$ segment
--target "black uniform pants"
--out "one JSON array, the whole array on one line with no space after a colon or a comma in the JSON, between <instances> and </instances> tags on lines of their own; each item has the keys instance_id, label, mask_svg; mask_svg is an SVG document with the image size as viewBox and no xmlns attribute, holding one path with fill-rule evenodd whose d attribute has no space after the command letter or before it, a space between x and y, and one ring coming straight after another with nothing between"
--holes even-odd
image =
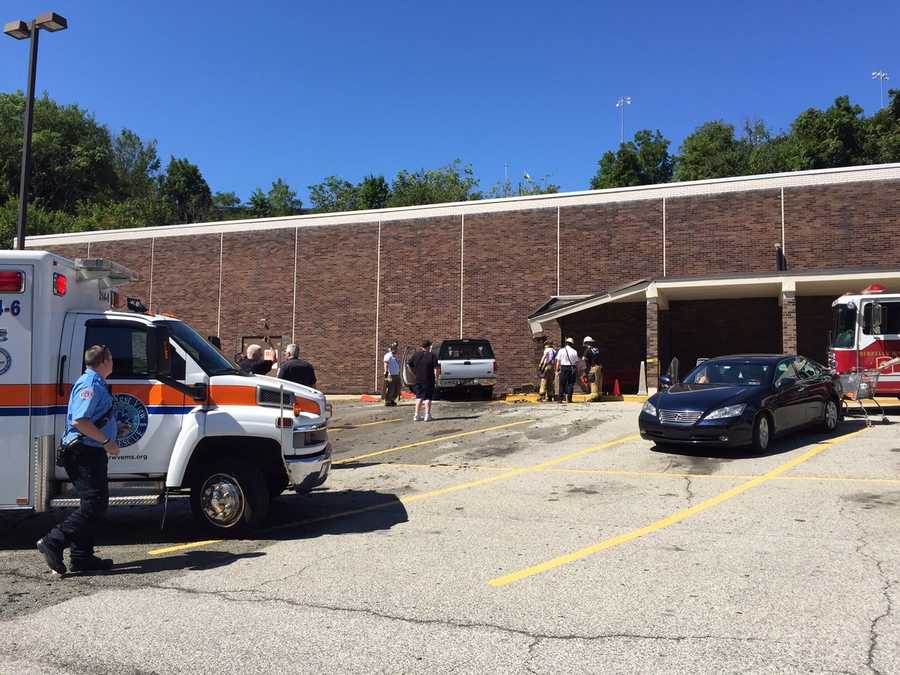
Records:
<instances>
[{"instance_id":1,"label":"black uniform pants","mask_svg":"<svg viewBox=\"0 0 900 675\"><path fill-rule=\"evenodd\" d=\"M71 546L70 555L73 560L85 560L94 554L94 538L97 527L108 507L109 496L108 487L108 458L104 449L84 445L79 443L70 449L65 457L64 467L80 499L80 506L69 514L62 523L52 529L45 539L53 545L61 548Z\"/></svg>"},{"instance_id":2,"label":"black uniform pants","mask_svg":"<svg viewBox=\"0 0 900 675\"><path fill-rule=\"evenodd\" d=\"M576 378L576 368L572 366L561 365L559 373L559 401L567 400L571 402L573 398L574 387Z\"/></svg>"}]
</instances>

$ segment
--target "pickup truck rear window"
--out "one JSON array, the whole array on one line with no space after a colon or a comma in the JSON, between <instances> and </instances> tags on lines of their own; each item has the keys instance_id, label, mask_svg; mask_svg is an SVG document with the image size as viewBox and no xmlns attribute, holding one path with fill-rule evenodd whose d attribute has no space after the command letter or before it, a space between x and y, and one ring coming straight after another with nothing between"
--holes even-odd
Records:
<instances>
[{"instance_id":1,"label":"pickup truck rear window","mask_svg":"<svg viewBox=\"0 0 900 675\"><path fill-rule=\"evenodd\" d=\"M494 359L494 354L490 342L486 341L448 341L442 343L440 349L438 356L439 360L460 360L483 359Z\"/></svg>"}]
</instances>

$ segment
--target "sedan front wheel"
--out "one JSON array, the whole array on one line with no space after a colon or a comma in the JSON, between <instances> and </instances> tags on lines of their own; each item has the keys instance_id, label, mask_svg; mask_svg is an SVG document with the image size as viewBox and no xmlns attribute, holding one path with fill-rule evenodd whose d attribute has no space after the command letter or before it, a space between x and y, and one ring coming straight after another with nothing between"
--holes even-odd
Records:
<instances>
[{"instance_id":1,"label":"sedan front wheel","mask_svg":"<svg viewBox=\"0 0 900 675\"><path fill-rule=\"evenodd\" d=\"M769 418L765 413L761 413L757 417L754 423L753 430L753 449L757 452L764 452L768 449L772 432Z\"/></svg>"},{"instance_id":2,"label":"sedan front wheel","mask_svg":"<svg viewBox=\"0 0 900 675\"><path fill-rule=\"evenodd\" d=\"M832 432L836 430L840 421L840 412L837 404L834 399L830 399L826 404L824 414L824 418L823 422L824 428L827 432Z\"/></svg>"}]
</instances>

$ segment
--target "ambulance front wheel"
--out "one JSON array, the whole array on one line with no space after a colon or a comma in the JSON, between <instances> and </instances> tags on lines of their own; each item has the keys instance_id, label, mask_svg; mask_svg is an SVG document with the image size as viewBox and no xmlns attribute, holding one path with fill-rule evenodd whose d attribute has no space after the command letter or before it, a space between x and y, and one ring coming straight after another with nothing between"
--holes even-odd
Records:
<instances>
[{"instance_id":1,"label":"ambulance front wheel","mask_svg":"<svg viewBox=\"0 0 900 675\"><path fill-rule=\"evenodd\" d=\"M191 504L193 513L203 526L223 536L237 536L258 528L266 518L270 501L268 484L261 469L238 459L224 458L200 471L191 488Z\"/></svg>"}]
</instances>

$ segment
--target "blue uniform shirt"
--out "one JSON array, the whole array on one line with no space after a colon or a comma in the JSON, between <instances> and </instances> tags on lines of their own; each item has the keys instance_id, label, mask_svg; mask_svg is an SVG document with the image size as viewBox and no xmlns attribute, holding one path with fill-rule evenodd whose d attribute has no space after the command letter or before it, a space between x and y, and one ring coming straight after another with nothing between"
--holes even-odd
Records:
<instances>
[{"instance_id":1,"label":"blue uniform shirt","mask_svg":"<svg viewBox=\"0 0 900 675\"><path fill-rule=\"evenodd\" d=\"M88 368L76 382L71 391L67 412L66 431L63 437L64 444L76 439L79 434L73 427L73 421L86 418L96 424L98 420L112 405L113 399L106 382L97 372ZM110 415L108 420L101 430L109 438L115 440L117 435L117 425L115 413ZM102 447L101 444L85 436L81 441L86 445L92 447Z\"/></svg>"}]
</instances>

